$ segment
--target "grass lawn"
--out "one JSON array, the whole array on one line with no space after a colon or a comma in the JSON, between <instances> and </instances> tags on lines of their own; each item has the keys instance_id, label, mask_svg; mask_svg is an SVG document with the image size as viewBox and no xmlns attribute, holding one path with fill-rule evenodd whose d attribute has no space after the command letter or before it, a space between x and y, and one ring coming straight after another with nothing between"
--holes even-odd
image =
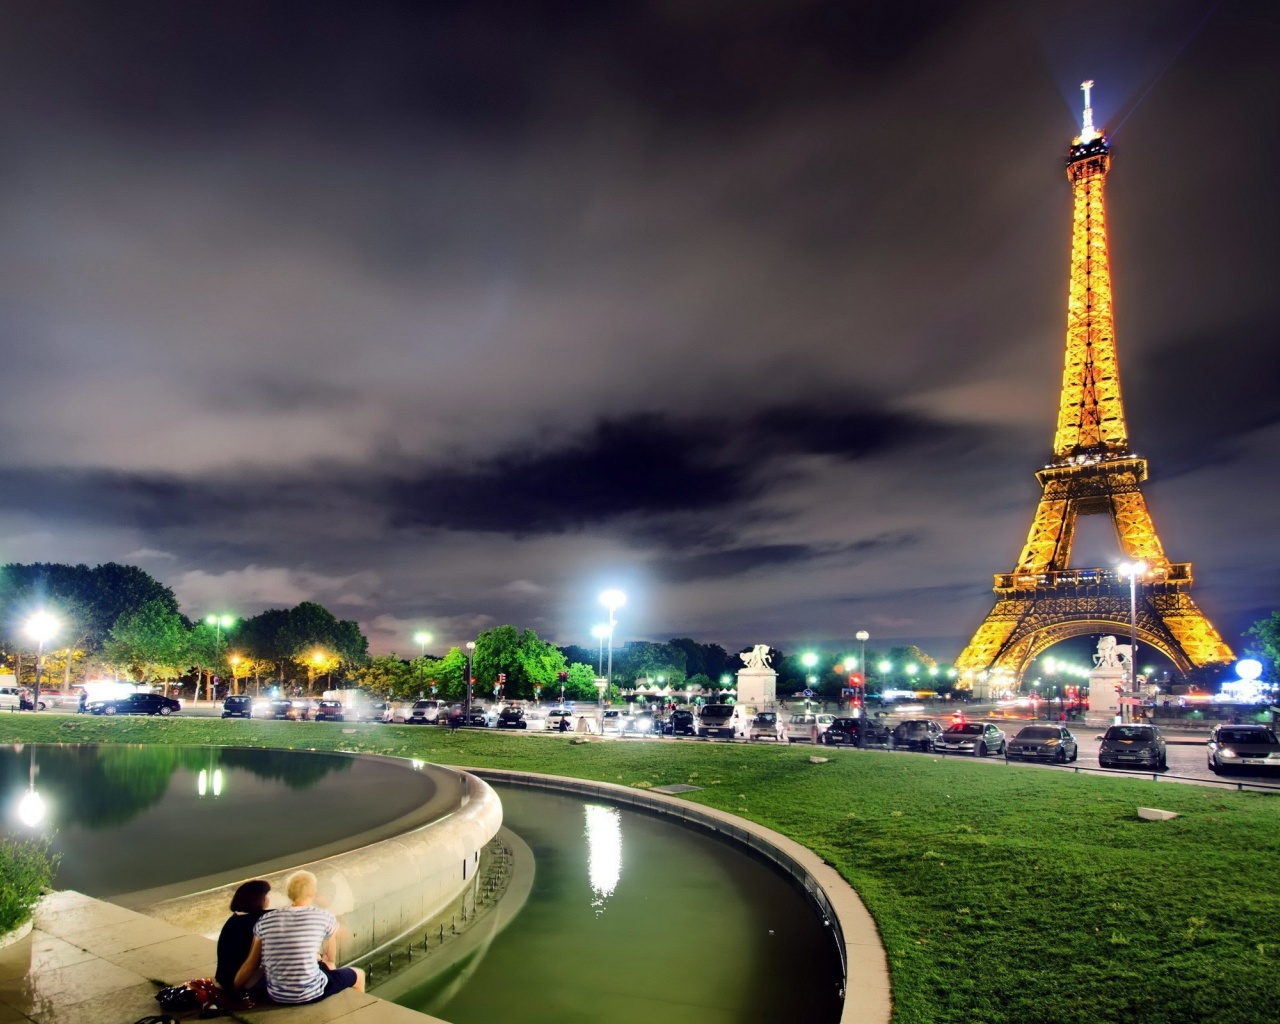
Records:
<instances>
[{"instance_id":1,"label":"grass lawn","mask_svg":"<svg viewBox=\"0 0 1280 1024\"><path fill-rule=\"evenodd\" d=\"M570 745L566 737L467 732L451 736L440 728L362 725L349 735L337 724L173 719L107 720L60 716L2 715L0 741L224 744L379 752L449 763L522 769L633 785L687 782L705 787L687 798L753 819L797 839L834 865L861 895L880 927L892 971L895 1023L914 1024L949 1022L1152 1024L1204 1021L1247 1024L1280 1019L1280 797L1200 787L1086 776L916 755L831 750L829 764L811 765L807 748L634 741ZM1138 805L1161 807L1182 815L1171 822L1151 823L1136 819Z\"/></svg>"}]
</instances>

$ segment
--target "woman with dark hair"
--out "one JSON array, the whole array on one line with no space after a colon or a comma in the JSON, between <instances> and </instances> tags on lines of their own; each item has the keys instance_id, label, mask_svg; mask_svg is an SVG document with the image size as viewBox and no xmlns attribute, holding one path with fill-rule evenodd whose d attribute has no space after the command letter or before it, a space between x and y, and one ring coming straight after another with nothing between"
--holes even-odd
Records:
<instances>
[{"instance_id":1,"label":"woman with dark hair","mask_svg":"<svg viewBox=\"0 0 1280 1024\"><path fill-rule=\"evenodd\" d=\"M233 896L230 906L232 913L222 928L217 943L217 966L215 978L220 988L229 996L243 995L235 986L236 975L250 953L254 937L254 926L267 911L268 896L271 888L269 881L256 878L240 885ZM246 992L257 984L257 979L251 979L244 987Z\"/></svg>"}]
</instances>

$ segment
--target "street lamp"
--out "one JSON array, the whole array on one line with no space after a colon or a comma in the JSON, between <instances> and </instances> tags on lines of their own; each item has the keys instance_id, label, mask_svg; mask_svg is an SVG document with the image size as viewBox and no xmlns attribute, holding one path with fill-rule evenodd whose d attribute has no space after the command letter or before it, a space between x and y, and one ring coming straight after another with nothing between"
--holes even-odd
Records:
<instances>
[{"instance_id":1,"label":"street lamp","mask_svg":"<svg viewBox=\"0 0 1280 1024\"><path fill-rule=\"evenodd\" d=\"M468 641L465 645L467 652L467 675L464 705L464 725L469 725L472 699L472 690L474 679L473 659L476 645L474 641Z\"/></svg>"},{"instance_id":2,"label":"street lamp","mask_svg":"<svg viewBox=\"0 0 1280 1024\"><path fill-rule=\"evenodd\" d=\"M860 630L855 634L855 638L859 641L861 646L860 661L860 674L862 675L865 686L866 670L866 644L871 635L865 630Z\"/></svg>"},{"instance_id":3,"label":"street lamp","mask_svg":"<svg viewBox=\"0 0 1280 1024\"><path fill-rule=\"evenodd\" d=\"M609 610L608 635L608 657L605 689L601 695L601 705L603 709L603 700L605 692L611 694L612 688L612 661L613 637L617 622L616 611L626 603L626 596L622 591L615 589L609 589L600 594L599 601Z\"/></svg>"},{"instance_id":4,"label":"street lamp","mask_svg":"<svg viewBox=\"0 0 1280 1024\"><path fill-rule=\"evenodd\" d=\"M1136 611L1136 579L1147 572L1147 565L1141 561L1122 563L1118 568L1118 573L1129 580L1131 615L1131 644L1129 656L1129 694L1131 698L1136 691L1136 666L1137 644ZM1128 712L1130 705L1126 702L1122 709L1122 721L1131 721L1131 716Z\"/></svg>"},{"instance_id":5,"label":"street lamp","mask_svg":"<svg viewBox=\"0 0 1280 1024\"><path fill-rule=\"evenodd\" d=\"M591 634L598 640L599 646L598 658L597 677L603 675L604 642L606 637L610 636L611 632L610 626L605 624L599 624L592 627Z\"/></svg>"},{"instance_id":6,"label":"street lamp","mask_svg":"<svg viewBox=\"0 0 1280 1024\"><path fill-rule=\"evenodd\" d=\"M238 693L238 669L242 659L239 654L233 654L229 656L229 662L231 667L232 681L232 693Z\"/></svg>"},{"instance_id":7,"label":"street lamp","mask_svg":"<svg viewBox=\"0 0 1280 1024\"><path fill-rule=\"evenodd\" d=\"M424 631L420 631L415 633L413 638L414 642L420 645L421 651L421 657L425 658L427 645L431 643L433 638L431 633Z\"/></svg>"},{"instance_id":8,"label":"street lamp","mask_svg":"<svg viewBox=\"0 0 1280 1024\"><path fill-rule=\"evenodd\" d=\"M314 687L315 677L325 660L325 654L319 650L314 650L310 658L308 666L309 678L309 693Z\"/></svg>"},{"instance_id":9,"label":"street lamp","mask_svg":"<svg viewBox=\"0 0 1280 1024\"><path fill-rule=\"evenodd\" d=\"M40 686L43 663L43 650L45 643L55 635L61 626L60 621L53 615L43 610L39 610L30 616L25 625L26 634L37 643L37 659L35 681L32 699L32 711L38 713L40 705Z\"/></svg>"},{"instance_id":10,"label":"street lamp","mask_svg":"<svg viewBox=\"0 0 1280 1024\"><path fill-rule=\"evenodd\" d=\"M206 617L206 624L215 627L215 657L213 670L209 673L207 697L211 702L214 698L213 685L214 674L217 670L221 655L221 636L222 630L231 628L235 623L235 617L225 614L220 615L210 615Z\"/></svg>"}]
</instances>

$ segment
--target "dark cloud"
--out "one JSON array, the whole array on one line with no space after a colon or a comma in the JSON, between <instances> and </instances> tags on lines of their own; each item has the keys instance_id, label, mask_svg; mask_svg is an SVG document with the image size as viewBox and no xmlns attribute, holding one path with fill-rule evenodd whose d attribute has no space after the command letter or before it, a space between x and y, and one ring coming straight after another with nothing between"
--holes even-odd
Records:
<instances>
[{"instance_id":1,"label":"dark cloud","mask_svg":"<svg viewBox=\"0 0 1280 1024\"><path fill-rule=\"evenodd\" d=\"M14 558L101 561L141 551L192 601L282 601L316 594L387 638L425 617L460 637L506 615L578 641L593 620L597 585L627 584L628 630L745 643L846 637L860 620L882 636L960 641L986 609L989 574L1013 564L1038 496L1031 473L1049 453L1060 374L1071 199L1061 166L1086 76L1116 145L1108 195L1122 374L1134 447L1148 455L1167 547L1197 561L1197 592L1231 624L1280 599L1266 570L1280 556L1259 511L1275 505L1280 227L1274 169L1280 157L1280 12L1265 0L1049 3L780 1L582 3L234 0L217 3L22 1L0 9L0 336L7 386L0 407L0 539ZM1250 494L1226 509L1214 496Z\"/></svg>"}]
</instances>

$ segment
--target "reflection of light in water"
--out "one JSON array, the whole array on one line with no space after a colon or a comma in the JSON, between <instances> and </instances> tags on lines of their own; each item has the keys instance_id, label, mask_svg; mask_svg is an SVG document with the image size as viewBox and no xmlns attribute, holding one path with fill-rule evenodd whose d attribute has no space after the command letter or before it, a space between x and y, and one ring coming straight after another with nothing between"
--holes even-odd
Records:
<instances>
[{"instance_id":1,"label":"reflection of light in water","mask_svg":"<svg viewBox=\"0 0 1280 1024\"><path fill-rule=\"evenodd\" d=\"M17 806L17 812L19 819L25 826L33 828L43 820L45 815L45 805L41 796L33 789L28 789L20 799Z\"/></svg>"},{"instance_id":2,"label":"reflection of light in water","mask_svg":"<svg viewBox=\"0 0 1280 1024\"><path fill-rule=\"evenodd\" d=\"M210 791L210 774L206 769L201 769L198 775L197 784L198 795L202 797ZM221 769L217 768L212 771L212 793L214 797L220 796L223 788L223 774Z\"/></svg>"},{"instance_id":3,"label":"reflection of light in water","mask_svg":"<svg viewBox=\"0 0 1280 1024\"><path fill-rule=\"evenodd\" d=\"M622 836L620 811L615 808L587 804L584 808L586 817L586 836L588 843L590 883L593 895L592 904L598 915L603 912L607 898L613 893L619 881L622 867Z\"/></svg>"}]
</instances>

